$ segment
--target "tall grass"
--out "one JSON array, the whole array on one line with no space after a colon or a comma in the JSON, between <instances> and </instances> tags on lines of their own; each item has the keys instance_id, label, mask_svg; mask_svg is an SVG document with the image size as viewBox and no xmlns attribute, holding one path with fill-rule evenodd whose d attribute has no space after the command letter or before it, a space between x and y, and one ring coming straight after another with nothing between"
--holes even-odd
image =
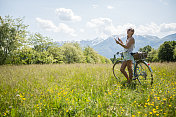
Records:
<instances>
[{"instance_id":1,"label":"tall grass","mask_svg":"<svg viewBox=\"0 0 176 117\"><path fill-rule=\"evenodd\" d=\"M112 73L112 64L72 64L50 65L30 65L8 66L9 65L0 66L0 116L10 116L14 117L19 116L134 116L175 116L176 110L176 63L152 63L151 66L153 70L154 74L154 83L152 87L149 85L144 87L137 82L133 81L132 85L123 85L123 83L117 81L114 77Z\"/></svg>"}]
</instances>

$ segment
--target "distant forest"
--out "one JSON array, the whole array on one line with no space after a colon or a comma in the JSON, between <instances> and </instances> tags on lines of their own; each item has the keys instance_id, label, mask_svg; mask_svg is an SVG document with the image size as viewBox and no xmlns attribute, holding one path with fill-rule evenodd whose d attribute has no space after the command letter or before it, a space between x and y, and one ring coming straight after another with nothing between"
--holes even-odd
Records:
<instances>
[{"instance_id":1,"label":"distant forest","mask_svg":"<svg viewBox=\"0 0 176 117\"><path fill-rule=\"evenodd\" d=\"M58 44L54 43L52 39L43 36L39 33L37 33L33 34L28 31L27 30L28 26L23 23L23 19L19 18L13 19L13 17L9 16L5 16L4 18L0 17L0 65L7 64L45 64L60 63L58 64L65 63L112 63L113 59L112 57L110 61L109 59L99 54L92 48L88 46L83 48L77 43L66 43L62 46L58 46ZM155 62L172 61L176 61L176 41L165 41L158 49L154 49L150 46L149 45L139 49L139 51L148 53L148 57L145 59L149 62Z\"/></svg>"},{"instance_id":2,"label":"distant forest","mask_svg":"<svg viewBox=\"0 0 176 117\"><path fill-rule=\"evenodd\" d=\"M28 31L27 30L28 26L24 25L23 21L24 20L20 18L14 19L9 16L5 16L5 18L0 17L0 64L38 64L65 63L111 63L111 61L105 57L100 55L90 47L81 48L79 44L77 43L66 43L62 46L58 46L58 44L54 43L52 39L43 36L39 33L32 34Z\"/></svg>"},{"instance_id":3,"label":"distant forest","mask_svg":"<svg viewBox=\"0 0 176 117\"><path fill-rule=\"evenodd\" d=\"M158 49L155 49L148 45L144 47L139 49L140 52L144 52L148 53L148 57L145 59L149 62L166 62L164 61L171 62L175 62L176 60L176 41L165 41L163 44L162 43Z\"/></svg>"}]
</instances>

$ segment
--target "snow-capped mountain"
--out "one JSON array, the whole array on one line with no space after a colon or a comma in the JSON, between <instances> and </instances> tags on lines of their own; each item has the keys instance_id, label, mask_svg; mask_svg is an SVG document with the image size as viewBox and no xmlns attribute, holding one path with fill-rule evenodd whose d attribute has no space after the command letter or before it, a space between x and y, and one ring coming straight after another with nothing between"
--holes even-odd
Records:
<instances>
[{"instance_id":1,"label":"snow-capped mountain","mask_svg":"<svg viewBox=\"0 0 176 117\"><path fill-rule=\"evenodd\" d=\"M64 44L65 43L75 43L75 42L80 44L81 46L82 47L91 46L91 47L96 45L105 40L106 39L100 38L96 38L92 40L88 40L74 41L59 41L54 43L56 43L60 46Z\"/></svg>"},{"instance_id":2,"label":"snow-capped mountain","mask_svg":"<svg viewBox=\"0 0 176 117\"><path fill-rule=\"evenodd\" d=\"M60 45L62 45L64 43L76 42L80 44L83 47L89 46L95 49L99 54L108 58L112 58L114 54L118 51L123 51L123 48L115 43L114 38L120 37L123 42L125 43L126 39L126 36L122 35L116 36L118 35L112 35L106 39L98 38L96 38L92 40L88 40L74 41L68 41L56 42ZM134 52L138 51L140 47L141 48L147 45L149 45L156 49L165 41L171 41L175 40L176 42L176 33L174 34L173 34L166 36L162 38L156 37L158 36L144 35L135 35L133 36L135 40L135 47Z\"/></svg>"}]
</instances>

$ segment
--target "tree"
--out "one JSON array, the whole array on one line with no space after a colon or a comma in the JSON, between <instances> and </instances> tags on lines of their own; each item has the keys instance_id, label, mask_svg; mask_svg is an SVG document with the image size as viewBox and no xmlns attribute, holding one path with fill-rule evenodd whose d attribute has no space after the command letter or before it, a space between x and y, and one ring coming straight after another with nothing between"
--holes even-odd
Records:
<instances>
[{"instance_id":1,"label":"tree","mask_svg":"<svg viewBox=\"0 0 176 117\"><path fill-rule=\"evenodd\" d=\"M24 25L23 23L23 19L19 18L15 19L13 19L9 16L5 16L5 18L4 19L0 17L0 64L38 64L59 63L64 63L62 62L69 63L86 63L84 62L93 63L110 63L110 60L98 54L92 48L88 47L83 50L78 43L67 43L60 47L55 43L54 44L53 40L40 34L40 33L31 34L26 31L26 30L28 26Z\"/></svg>"},{"instance_id":2,"label":"tree","mask_svg":"<svg viewBox=\"0 0 176 117\"><path fill-rule=\"evenodd\" d=\"M100 63L100 59L97 52L92 49L94 48L92 48L88 46L89 47L84 48L84 52L83 50L84 54L85 58L86 56L86 62L89 63Z\"/></svg>"},{"instance_id":3,"label":"tree","mask_svg":"<svg viewBox=\"0 0 176 117\"><path fill-rule=\"evenodd\" d=\"M80 48L79 49L77 45L76 47L75 44L70 43L66 43L62 46L63 58L63 59L65 63L84 63L85 62L85 58L81 49Z\"/></svg>"},{"instance_id":4,"label":"tree","mask_svg":"<svg viewBox=\"0 0 176 117\"><path fill-rule=\"evenodd\" d=\"M35 50L39 52L47 51L48 48L52 46L53 46L53 44L52 39L51 39L47 37L42 36L40 33L36 33L32 35L31 33L29 40L28 38L29 42L28 40L29 45L32 45L34 49Z\"/></svg>"},{"instance_id":5,"label":"tree","mask_svg":"<svg viewBox=\"0 0 176 117\"><path fill-rule=\"evenodd\" d=\"M99 55L99 56L101 63L112 63L110 59L107 59L106 57Z\"/></svg>"},{"instance_id":6,"label":"tree","mask_svg":"<svg viewBox=\"0 0 176 117\"><path fill-rule=\"evenodd\" d=\"M59 54L58 56L59 52L58 54L59 49L57 49L56 45L51 41L53 40L47 37L42 36L40 33L34 33L36 34L31 34L29 39L28 40L28 44L33 47L35 57L32 59L34 59L36 64L41 64L56 63L56 62L58 63L57 57L59 60L60 59L62 58L58 58Z\"/></svg>"},{"instance_id":7,"label":"tree","mask_svg":"<svg viewBox=\"0 0 176 117\"><path fill-rule=\"evenodd\" d=\"M23 24L23 19L19 18L15 19L11 19L13 18L9 16L5 16L5 18L0 17L0 55L1 53L0 60L0 64L5 64L6 59L7 59L10 54L10 53L19 48L24 45L22 44L25 43L25 39L27 31L26 30L28 26L27 26Z\"/></svg>"},{"instance_id":8,"label":"tree","mask_svg":"<svg viewBox=\"0 0 176 117\"><path fill-rule=\"evenodd\" d=\"M176 60L176 46L174 50L174 55L173 56L175 62Z\"/></svg>"},{"instance_id":9,"label":"tree","mask_svg":"<svg viewBox=\"0 0 176 117\"><path fill-rule=\"evenodd\" d=\"M62 47L58 47L57 45L52 45L54 46L50 46L48 49L48 52L52 55L54 60L55 60L55 63L63 63L63 61L64 55L62 54L64 54L62 50Z\"/></svg>"},{"instance_id":10,"label":"tree","mask_svg":"<svg viewBox=\"0 0 176 117\"><path fill-rule=\"evenodd\" d=\"M152 49L152 47L148 45L144 47L139 49L140 52L144 52L149 53Z\"/></svg>"},{"instance_id":11,"label":"tree","mask_svg":"<svg viewBox=\"0 0 176 117\"><path fill-rule=\"evenodd\" d=\"M10 54L6 61L6 64L31 64L35 63L35 58L34 60L35 56L35 51L31 48L27 46L22 47L21 49L15 50Z\"/></svg>"},{"instance_id":12,"label":"tree","mask_svg":"<svg viewBox=\"0 0 176 117\"><path fill-rule=\"evenodd\" d=\"M176 44L174 42L170 41L166 41L161 45L160 45L158 54L158 58L162 61L168 61L166 62L171 61L175 60L174 59L173 57L174 53L174 49L173 44Z\"/></svg>"},{"instance_id":13,"label":"tree","mask_svg":"<svg viewBox=\"0 0 176 117\"><path fill-rule=\"evenodd\" d=\"M147 57L146 60L150 62L158 62L159 61L158 56L158 50L156 50L152 48L153 49L149 52Z\"/></svg>"},{"instance_id":14,"label":"tree","mask_svg":"<svg viewBox=\"0 0 176 117\"><path fill-rule=\"evenodd\" d=\"M106 58L105 59L105 63L111 64L112 62L110 59Z\"/></svg>"}]
</instances>

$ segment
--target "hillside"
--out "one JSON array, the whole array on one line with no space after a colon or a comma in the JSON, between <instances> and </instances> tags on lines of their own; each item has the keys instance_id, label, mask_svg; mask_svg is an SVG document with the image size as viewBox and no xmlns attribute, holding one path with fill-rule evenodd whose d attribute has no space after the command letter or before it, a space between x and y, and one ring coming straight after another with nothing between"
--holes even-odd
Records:
<instances>
[{"instance_id":1,"label":"hillside","mask_svg":"<svg viewBox=\"0 0 176 117\"><path fill-rule=\"evenodd\" d=\"M116 44L114 40L114 37L117 37L117 35L112 35L114 36L111 36L106 39L96 38L92 40L88 40L74 41L66 41L56 42L60 45L67 42L77 42L83 47L89 46L95 49L99 54L108 58L114 57L112 56L118 51L124 50L123 49L123 48ZM144 35L134 35L135 41L136 41L135 46L134 52L139 50L139 48L141 48L147 45L149 45L156 49L165 41L171 41L176 40L176 33L174 34L168 35L162 38L156 37L158 36ZM125 43L126 37L124 36L120 36L123 42Z\"/></svg>"}]
</instances>

